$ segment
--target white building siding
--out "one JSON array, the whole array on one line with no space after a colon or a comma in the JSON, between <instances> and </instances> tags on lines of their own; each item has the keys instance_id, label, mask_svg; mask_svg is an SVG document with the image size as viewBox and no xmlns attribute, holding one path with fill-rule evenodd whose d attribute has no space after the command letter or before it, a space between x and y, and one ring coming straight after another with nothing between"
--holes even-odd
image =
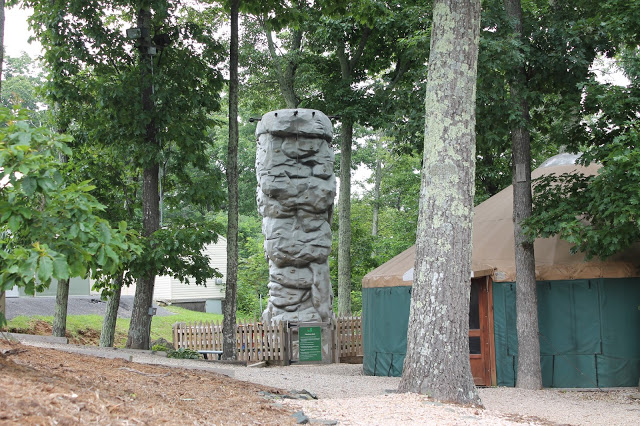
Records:
<instances>
[{"instance_id":1,"label":"white building siding","mask_svg":"<svg viewBox=\"0 0 640 426\"><path fill-rule=\"evenodd\" d=\"M206 287L201 285L196 285L194 279L190 279L190 284L183 284L179 280L168 277L156 277L156 282L154 294L154 300L160 300L170 302L199 301L210 299L220 299L224 298L224 283L226 279L226 264L227 260L226 245L226 239L222 237L218 237L218 242L205 247L203 251L209 258L209 265L219 271L224 276L217 281L223 284L216 284L216 278L207 280Z\"/></svg>"},{"instance_id":2,"label":"white building siding","mask_svg":"<svg viewBox=\"0 0 640 426\"><path fill-rule=\"evenodd\" d=\"M195 285L195 279L191 279L189 284L183 284L177 279L166 276L156 276L154 288L153 301L162 301L171 303L175 302L202 301L210 299L224 299L224 284L226 280L227 259L226 246L227 243L225 237L219 236L217 243L206 246L203 251L209 258L209 265L219 271L224 276L217 281L221 280L221 284L216 284L216 278L207 280L207 286ZM127 287L122 288L122 295L135 295L136 284L134 283ZM99 295L99 292L92 291L91 294Z\"/></svg>"},{"instance_id":3,"label":"white building siding","mask_svg":"<svg viewBox=\"0 0 640 426\"><path fill-rule=\"evenodd\" d=\"M167 276L156 276L155 280L154 289L154 295L153 299L156 300L170 301L172 297L171 277Z\"/></svg>"}]
</instances>

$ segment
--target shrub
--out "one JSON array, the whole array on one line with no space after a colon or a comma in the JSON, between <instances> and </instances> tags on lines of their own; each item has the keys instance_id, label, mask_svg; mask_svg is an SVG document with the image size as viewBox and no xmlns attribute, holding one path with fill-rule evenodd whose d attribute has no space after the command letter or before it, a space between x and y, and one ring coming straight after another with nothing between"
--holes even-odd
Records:
<instances>
[{"instance_id":1,"label":"shrub","mask_svg":"<svg viewBox=\"0 0 640 426\"><path fill-rule=\"evenodd\" d=\"M185 359L200 359L200 354L196 351L191 349L185 348L181 348L177 350L173 350L169 351L167 356L170 358Z\"/></svg>"}]
</instances>

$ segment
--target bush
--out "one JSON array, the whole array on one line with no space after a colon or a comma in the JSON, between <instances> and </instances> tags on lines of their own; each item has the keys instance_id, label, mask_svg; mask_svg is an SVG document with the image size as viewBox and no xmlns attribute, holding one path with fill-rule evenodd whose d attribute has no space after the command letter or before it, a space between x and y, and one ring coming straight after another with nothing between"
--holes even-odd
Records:
<instances>
[{"instance_id":1,"label":"bush","mask_svg":"<svg viewBox=\"0 0 640 426\"><path fill-rule=\"evenodd\" d=\"M254 287L247 283L238 281L237 292L237 312L241 313L248 316L255 316L259 317L261 314L260 310L259 297L256 293Z\"/></svg>"},{"instance_id":2,"label":"bush","mask_svg":"<svg viewBox=\"0 0 640 426\"><path fill-rule=\"evenodd\" d=\"M177 350L172 350L168 352L167 356L170 358L185 359L200 359L200 354L196 351L191 349L185 348L181 348Z\"/></svg>"}]
</instances>

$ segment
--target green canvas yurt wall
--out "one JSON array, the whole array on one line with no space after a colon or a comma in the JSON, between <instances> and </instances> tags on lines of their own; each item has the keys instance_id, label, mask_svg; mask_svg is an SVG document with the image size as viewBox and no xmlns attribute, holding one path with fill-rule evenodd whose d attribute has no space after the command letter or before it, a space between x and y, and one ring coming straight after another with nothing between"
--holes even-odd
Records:
<instances>
[{"instance_id":1,"label":"green canvas yurt wall","mask_svg":"<svg viewBox=\"0 0 640 426\"><path fill-rule=\"evenodd\" d=\"M589 388L604 387L637 386L640 373L640 278L557 281L539 281L537 287L541 360L544 387L585 387ZM498 386L515 386L518 348L516 329L515 283L511 282L493 283L496 365Z\"/></svg>"},{"instance_id":2,"label":"green canvas yurt wall","mask_svg":"<svg viewBox=\"0 0 640 426\"><path fill-rule=\"evenodd\" d=\"M415 247L411 247L388 262L368 274L363 282L362 294L363 346L363 369L365 374L381 376L400 376L406 352L408 323L412 280L412 273L406 274L407 271L412 271Z\"/></svg>"},{"instance_id":3,"label":"green canvas yurt wall","mask_svg":"<svg viewBox=\"0 0 640 426\"><path fill-rule=\"evenodd\" d=\"M401 375L406 352L408 323L411 292L411 286L399 286L397 287L371 288L363 289L362 301L363 305L363 336L363 351L365 355L363 359L363 370L366 375L383 376L392 376L397 377ZM365 313L376 312L372 315L365 314Z\"/></svg>"},{"instance_id":4,"label":"green canvas yurt wall","mask_svg":"<svg viewBox=\"0 0 640 426\"><path fill-rule=\"evenodd\" d=\"M539 323L541 332L541 359L544 385L558 387L588 387L637 386L640 367L640 276L640 243L606 260L586 259L583 254L571 254L572 245L556 237L535 240L536 276L538 282ZM512 386L515 382L515 368L517 360L517 346L515 312L515 263L512 208L513 204L513 190L510 186L474 208L472 267L473 277L490 276L493 295L493 317L497 384ZM406 348L406 334L416 247L412 247L363 277L363 366L365 374L400 375ZM574 164L576 156L562 154L550 159L532 173L533 179L546 174L581 173L588 175L597 173L598 166L583 167Z\"/></svg>"}]
</instances>

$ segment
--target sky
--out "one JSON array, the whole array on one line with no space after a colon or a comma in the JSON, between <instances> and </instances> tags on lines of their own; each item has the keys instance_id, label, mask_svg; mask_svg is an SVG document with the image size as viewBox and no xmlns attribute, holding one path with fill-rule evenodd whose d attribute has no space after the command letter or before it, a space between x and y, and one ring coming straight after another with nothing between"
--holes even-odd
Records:
<instances>
[{"instance_id":1,"label":"sky","mask_svg":"<svg viewBox=\"0 0 640 426\"><path fill-rule=\"evenodd\" d=\"M5 29L4 44L6 49L5 54L12 57L19 57L24 50L30 57L35 58L41 54L41 46L39 42L35 41L29 44L28 40L31 34L28 28L27 20L32 11L21 9L15 7L5 9Z\"/></svg>"}]
</instances>

